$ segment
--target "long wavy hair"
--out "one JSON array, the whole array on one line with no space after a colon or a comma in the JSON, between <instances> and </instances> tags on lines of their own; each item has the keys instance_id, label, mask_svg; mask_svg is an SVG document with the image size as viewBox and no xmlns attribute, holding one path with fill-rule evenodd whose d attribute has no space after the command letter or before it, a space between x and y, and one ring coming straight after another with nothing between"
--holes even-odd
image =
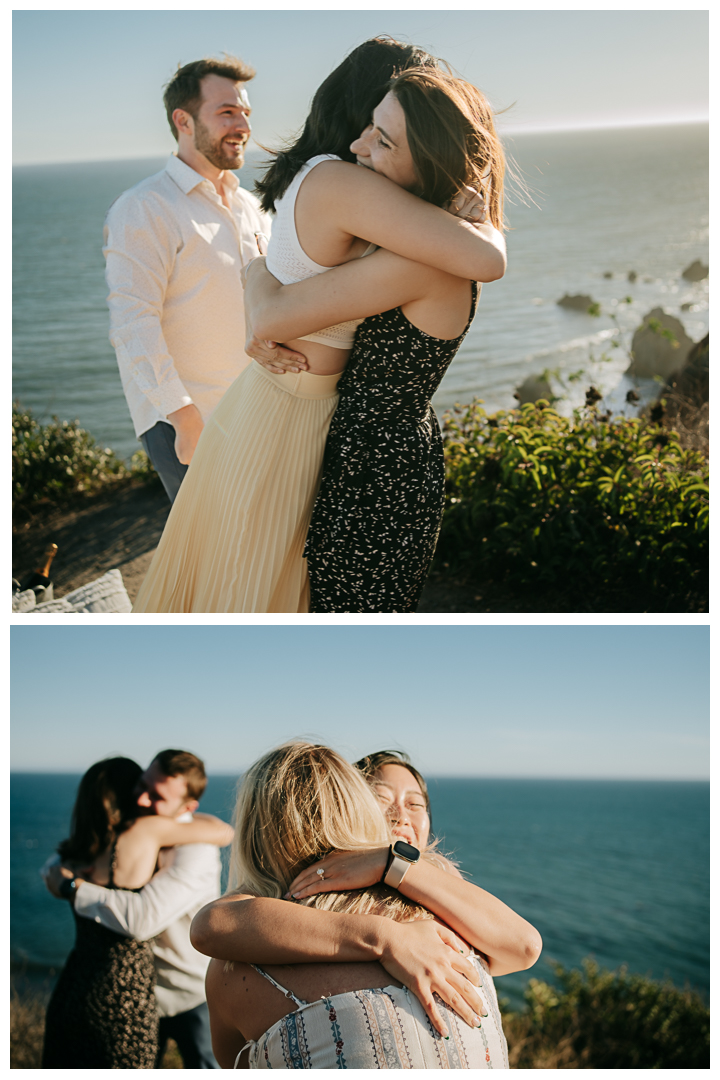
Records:
<instances>
[{"instance_id":1,"label":"long wavy hair","mask_svg":"<svg viewBox=\"0 0 720 1080\"><path fill-rule=\"evenodd\" d=\"M70 836L61 842L57 849L62 859L72 862L88 862L93 860L110 846L113 841L138 815L135 789L143 769L133 760L123 757L103 759L89 768L81 780L72 814Z\"/></svg>"},{"instance_id":2,"label":"long wavy hair","mask_svg":"<svg viewBox=\"0 0 720 1080\"><path fill-rule=\"evenodd\" d=\"M271 751L250 767L241 780L234 816L235 835L230 860L229 892L238 890L258 896L282 898L298 873L333 850L358 850L392 843L389 825L369 785L357 769L329 747L296 741ZM432 917L428 911L387 886L378 885L362 890L323 894L301 901L308 906L337 911L383 914L399 920Z\"/></svg>"},{"instance_id":3,"label":"long wavy hair","mask_svg":"<svg viewBox=\"0 0 720 1080\"><path fill-rule=\"evenodd\" d=\"M417 47L399 42L388 36L379 36L366 41L352 51L321 85L315 94L303 130L294 141L279 151L267 150L274 155L274 160L261 180L256 182L255 188L264 211L271 212L301 167L312 157L321 154L334 154L350 163L356 159L348 148L370 122L373 111L385 95L390 80L397 74L411 68L421 67L435 69L444 63Z\"/></svg>"},{"instance_id":4,"label":"long wavy hair","mask_svg":"<svg viewBox=\"0 0 720 1080\"><path fill-rule=\"evenodd\" d=\"M413 191L426 201L443 207L465 186L473 186L484 193L488 220L498 229L503 228L503 188L506 157L495 129L492 109L481 91L467 81L438 70L419 69L402 72L390 82L389 91L399 102L405 115L408 145L412 155L418 182Z\"/></svg>"}]
</instances>

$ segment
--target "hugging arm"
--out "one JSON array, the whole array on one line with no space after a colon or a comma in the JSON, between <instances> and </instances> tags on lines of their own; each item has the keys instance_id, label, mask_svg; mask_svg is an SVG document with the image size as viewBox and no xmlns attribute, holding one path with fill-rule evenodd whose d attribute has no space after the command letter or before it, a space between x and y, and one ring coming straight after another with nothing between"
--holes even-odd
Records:
<instances>
[{"instance_id":1,"label":"hugging arm","mask_svg":"<svg viewBox=\"0 0 720 1080\"><path fill-rule=\"evenodd\" d=\"M317 166L313 182L303 193L308 220L318 219L331 222L348 235L359 237L411 260L428 265L465 279L487 282L503 277L506 264L505 244L501 232L489 224L473 225L449 212L422 200L386 178L366 168L340 161L327 161Z\"/></svg>"},{"instance_id":2,"label":"hugging arm","mask_svg":"<svg viewBox=\"0 0 720 1080\"><path fill-rule=\"evenodd\" d=\"M114 880L117 887L129 889L144 887L154 874L160 848L197 843L211 844L222 847L232 842L233 828L219 819L205 814L196 814L192 822L184 823L157 815L138 818L118 839Z\"/></svg>"},{"instance_id":3,"label":"hugging arm","mask_svg":"<svg viewBox=\"0 0 720 1080\"><path fill-rule=\"evenodd\" d=\"M433 997L435 992L472 1026L478 1026L473 1017L483 1012L482 1000L473 988L479 983L477 973L453 933L441 924L431 921L401 923L376 915L359 915L317 910L275 899L251 897L243 894L230 894L208 905L197 914L191 926L191 942L198 951L218 959L262 964L379 961L386 970L415 993L435 1027L445 1035L445 1026Z\"/></svg>"},{"instance_id":4,"label":"hugging arm","mask_svg":"<svg viewBox=\"0 0 720 1080\"><path fill-rule=\"evenodd\" d=\"M336 323L367 317L422 298L431 293L438 280L437 270L420 263L412 262L389 251L381 250L361 259L351 261L324 273L290 285L283 285L267 270L264 259L253 260L246 271L245 300L254 333L261 338L277 340L292 340Z\"/></svg>"},{"instance_id":5,"label":"hugging arm","mask_svg":"<svg viewBox=\"0 0 720 1080\"><path fill-rule=\"evenodd\" d=\"M491 975L497 976L529 968L538 960L542 946L541 936L535 928L495 896L462 878L454 868L443 859L446 869L434 864L428 857L423 857L410 867L398 888L402 895L421 904L446 923L460 936L486 957ZM315 864L302 871L291 885L291 894L298 899L322 892L362 888L380 881L386 865L387 847L379 847L364 851L334 852L322 859L325 872L322 882L318 880Z\"/></svg>"},{"instance_id":6,"label":"hugging arm","mask_svg":"<svg viewBox=\"0 0 720 1080\"><path fill-rule=\"evenodd\" d=\"M78 915L97 921L115 932L141 940L148 940L155 937L181 918L196 909L198 905L218 891L219 867L216 847L202 844L194 844L176 848L172 866L161 870L138 892L116 889L108 889L90 882L79 882L74 901L75 910Z\"/></svg>"}]
</instances>

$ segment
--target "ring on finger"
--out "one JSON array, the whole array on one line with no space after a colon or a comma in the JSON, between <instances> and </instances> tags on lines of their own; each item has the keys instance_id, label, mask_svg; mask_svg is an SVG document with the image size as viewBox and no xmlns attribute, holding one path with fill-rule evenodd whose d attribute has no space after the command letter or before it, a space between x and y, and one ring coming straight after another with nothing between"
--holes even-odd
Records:
<instances>
[{"instance_id":1,"label":"ring on finger","mask_svg":"<svg viewBox=\"0 0 720 1080\"><path fill-rule=\"evenodd\" d=\"M324 878L325 872L324 868L317 868L316 872L318 876L322 879Z\"/></svg>"}]
</instances>

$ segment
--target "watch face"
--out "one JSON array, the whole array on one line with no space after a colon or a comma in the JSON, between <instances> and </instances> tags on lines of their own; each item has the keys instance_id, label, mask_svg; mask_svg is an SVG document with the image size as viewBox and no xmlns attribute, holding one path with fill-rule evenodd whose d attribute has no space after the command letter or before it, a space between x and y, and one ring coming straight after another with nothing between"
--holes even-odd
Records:
<instances>
[{"instance_id":1,"label":"watch face","mask_svg":"<svg viewBox=\"0 0 720 1080\"><path fill-rule=\"evenodd\" d=\"M393 846L393 851L396 855L409 861L414 862L418 860L420 856L419 850L415 847L401 840L397 840Z\"/></svg>"}]
</instances>

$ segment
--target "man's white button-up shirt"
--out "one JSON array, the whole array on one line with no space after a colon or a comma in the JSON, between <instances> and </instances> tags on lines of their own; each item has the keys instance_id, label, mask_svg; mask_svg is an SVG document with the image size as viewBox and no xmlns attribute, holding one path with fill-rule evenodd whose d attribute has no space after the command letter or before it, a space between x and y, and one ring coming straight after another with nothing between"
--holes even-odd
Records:
<instances>
[{"instance_id":1,"label":"man's white button-up shirt","mask_svg":"<svg viewBox=\"0 0 720 1080\"><path fill-rule=\"evenodd\" d=\"M236 176L226 171L224 185L230 209L225 206L212 183L173 155L163 170L123 193L108 210L103 234L110 315L110 339L116 351L121 378L137 437L180 408L194 402L206 422L224 393L250 360L244 350L245 328L241 273L243 265L258 254L255 233L270 234L271 219L260 210L258 200L240 187Z\"/></svg>"}]
</instances>

